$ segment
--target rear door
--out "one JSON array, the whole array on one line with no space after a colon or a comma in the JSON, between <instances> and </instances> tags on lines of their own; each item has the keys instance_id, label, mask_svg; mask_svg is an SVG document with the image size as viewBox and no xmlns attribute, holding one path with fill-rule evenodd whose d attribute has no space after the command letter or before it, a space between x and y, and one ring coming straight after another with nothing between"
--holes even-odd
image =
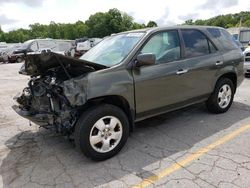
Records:
<instances>
[{"instance_id":1,"label":"rear door","mask_svg":"<svg viewBox=\"0 0 250 188\"><path fill-rule=\"evenodd\" d=\"M201 31L197 29L181 29L181 35L183 40L184 46L184 53L185 61L187 68L186 78L185 82L188 88L186 91L186 97L190 99L197 100L202 99L206 97L213 91L214 83L215 76L218 69L223 66L223 58L221 54L217 49L210 39Z\"/></svg>"},{"instance_id":2,"label":"rear door","mask_svg":"<svg viewBox=\"0 0 250 188\"><path fill-rule=\"evenodd\" d=\"M243 65L244 61L242 57L242 51L233 38L232 35L225 30L221 28L208 28L208 32L218 41L221 47L221 51L223 56L224 61L223 64L224 67L229 67L227 68L233 70L236 66L238 74L242 74L243 72Z\"/></svg>"}]
</instances>

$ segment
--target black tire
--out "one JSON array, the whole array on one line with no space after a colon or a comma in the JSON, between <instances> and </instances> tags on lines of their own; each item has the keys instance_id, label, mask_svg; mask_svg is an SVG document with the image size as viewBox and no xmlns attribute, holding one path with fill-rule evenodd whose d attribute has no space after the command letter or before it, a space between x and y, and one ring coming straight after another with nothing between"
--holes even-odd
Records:
<instances>
[{"instance_id":1,"label":"black tire","mask_svg":"<svg viewBox=\"0 0 250 188\"><path fill-rule=\"evenodd\" d=\"M84 112L79 119L76 124L74 134L75 143L76 147L80 149L84 154L86 156L92 159L92 160L99 161L105 160L115 155L122 149L126 142L129 135L129 122L127 117L125 113L119 108L113 105L105 104L101 104L101 105L93 107ZM91 145L90 140L90 135L93 127L97 121L106 116L111 116L116 118L121 122L122 132L120 140L114 148L110 151L104 153L96 151Z\"/></svg>"},{"instance_id":2,"label":"black tire","mask_svg":"<svg viewBox=\"0 0 250 188\"><path fill-rule=\"evenodd\" d=\"M21 63L22 62L22 58L20 57L18 57L16 61L17 63Z\"/></svg>"},{"instance_id":3,"label":"black tire","mask_svg":"<svg viewBox=\"0 0 250 188\"><path fill-rule=\"evenodd\" d=\"M233 101L234 96L235 92L235 87L232 81L233 80L231 80L227 78L222 78L217 81L215 88L213 92L209 98L206 102L207 109L211 112L214 113L219 114L217 113L222 113L226 112L230 108ZM230 101L226 107L222 108L219 104L218 96L220 91L221 90L224 85L225 87L225 85L229 86L231 90L231 97Z\"/></svg>"}]
</instances>

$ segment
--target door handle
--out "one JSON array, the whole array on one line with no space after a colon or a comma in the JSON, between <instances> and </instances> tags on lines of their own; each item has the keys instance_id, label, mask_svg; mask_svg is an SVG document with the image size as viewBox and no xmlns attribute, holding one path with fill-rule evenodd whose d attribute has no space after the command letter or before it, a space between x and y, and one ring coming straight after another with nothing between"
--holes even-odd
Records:
<instances>
[{"instance_id":1,"label":"door handle","mask_svg":"<svg viewBox=\"0 0 250 188\"><path fill-rule=\"evenodd\" d=\"M185 70L182 69L180 70L179 70L175 73L178 75L184 74L188 72L188 69L183 69Z\"/></svg>"},{"instance_id":2,"label":"door handle","mask_svg":"<svg viewBox=\"0 0 250 188\"><path fill-rule=\"evenodd\" d=\"M223 61L217 61L215 64L216 66L223 65Z\"/></svg>"}]
</instances>

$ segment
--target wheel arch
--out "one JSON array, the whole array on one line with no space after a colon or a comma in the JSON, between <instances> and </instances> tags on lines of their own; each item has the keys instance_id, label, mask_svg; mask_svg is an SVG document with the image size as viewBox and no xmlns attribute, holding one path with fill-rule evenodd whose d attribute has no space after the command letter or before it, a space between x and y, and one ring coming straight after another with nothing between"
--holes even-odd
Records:
<instances>
[{"instance_id":1,"label":"wheel arch","mask_svg":"<svg viewBox=\"0 0 250 188\"><path fill-rule=\"evenodd\" d=\"M234 86L234 94L236 92L237 84L237 74L234 72L228 72L223 74L219 77L218 78L214 86L215 89L216 85L220 79L224 78L228 78L229 79L233 82Z\"/></svg>"},{"instance_id":2,"label":"wheel arch","mask_svg":"<svg viewBox=\"0 0 250 188\"><path fill-rule=\"evenodd\" d=\"M131 108L128 102L124 97L117 95L109 95L107 96L103 96L95 98L92 98L87 101L81 108L82 110L87 109L92 106L94 106L102 104L110 104L118 107L123 110L127 117L128 117L129 123L129 129L131 133L134 129L134 123L135 113L134 109Z\"/></svg>"}]
</instances>

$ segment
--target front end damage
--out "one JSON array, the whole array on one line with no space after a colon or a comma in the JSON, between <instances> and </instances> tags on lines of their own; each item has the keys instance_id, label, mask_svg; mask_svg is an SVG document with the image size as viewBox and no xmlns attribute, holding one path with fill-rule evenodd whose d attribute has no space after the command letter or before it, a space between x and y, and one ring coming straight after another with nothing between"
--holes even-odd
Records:
<instances>
[{"instance_id":1,"label":"front end damage","mask_svg":"<svg viewBox=\"0 0 250 188\"><path fill-rule=\"evenodd\" d=\"M31 54L27 56L24 64L19 73L21 74L28 75L31 77L27 87L23 89L22 93L18 95L14 98L17 104L12 107L19 115L43 127L56 129L56 131L68 136L73 132L74 126L78 118L79 108L84 105L86 101L87 75L91 72L107 68L104 66L80 60L49 52L50 53Z\"/></svg>"}]
</instances>

